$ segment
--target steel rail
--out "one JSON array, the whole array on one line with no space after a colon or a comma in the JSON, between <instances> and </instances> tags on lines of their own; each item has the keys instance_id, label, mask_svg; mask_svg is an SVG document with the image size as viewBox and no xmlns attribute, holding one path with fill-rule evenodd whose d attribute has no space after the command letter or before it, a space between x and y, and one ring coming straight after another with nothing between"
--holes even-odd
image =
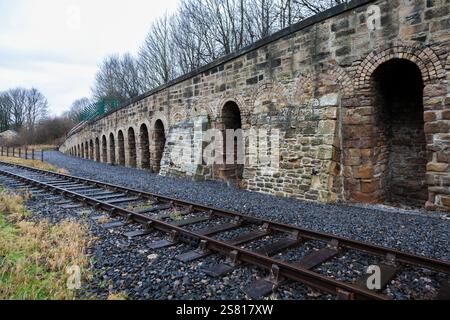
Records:
<instances>
[{"instance_id":1,"label":"steel rail","mask_svg":"<svg viewBox=\"0 0 450 320\"><path fill-rule=\"evenodd\" d=\"M176 238L182 239L187 238L195 239L199 241L204 241L208 249L222 254L229 255L233 252L237 252L239 261L245 262L268 270L272 270L274 266L278 267L280 276L302 283L308 286L334 294L341 292L345 292L355 299L391 300L388 296L384 295L330 278L309 270L244 249L210 237L197 234L196 233L159 220L154 219L121 207L89 197L74 192L14 173L6 171L0 169L0 171L3 175L8 176L33 186L38 187L69 198L78 200L99 210L104 210L109 212L113 215L119 215L125 218L130 222L132 221L143 225L147 228L151 228L171 234L175 234Z\"/></svg>"},{"instance_id":2,"label":"steel rail","mask_svg":"<svg viewBox=\"0 0 450 320\"><path fill-rule=\"evenodd\" d=\"M340 246L365 252L386 258L388 256L397 262L418 267L421 267L450 274L450 262L426 257L421 255L417 255L403 252L399 250L379 246L334 235L321 232L304 229L294 225L289 225L255 217L227 210L215 208L208 206L143 191L89 179L58 173L30 167L22 165L12 164L0 161L1 165L20 168L39 173L60 177L69 180L123 192L128 195L132 194L137 195L149 200L154 200L160 202L168 202L177 205L190 207L199 211L211 212L219 216L238 218L245 221L258 224L266 224L270 229L288 233L297 232L303 238L309 240L317 240L327 242L338 241Z\"/></svg>"}]
</instances>

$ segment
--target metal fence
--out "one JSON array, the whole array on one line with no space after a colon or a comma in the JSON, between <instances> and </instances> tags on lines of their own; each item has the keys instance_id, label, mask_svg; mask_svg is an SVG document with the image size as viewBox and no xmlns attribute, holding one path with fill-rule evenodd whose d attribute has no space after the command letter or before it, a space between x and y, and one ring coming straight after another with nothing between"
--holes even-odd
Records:
<instances>
[{"instance_id":1,"label":"metal fence","mask_svg":"<svg viewBox=\"0 0 450 320\"><path fill-rule=\"evenodd\" d=\"M44 161L44 154L45 150L37 150L33 148L29 148L25 147L21 148L9 147L3 147L2 145L0 152L1 156L20 158L24 159L37 160Z\"/></svg>"},{"instance_id":2,"label":"metal fence","mask_svg":"<svg viewBox=\"0 0 450 320\"><path fill-rule=\"evenodd\" d=\"M105 98L84 108L77 117L78 122L85 122L93 120L99 117L104 115L109 112L113 111L120 107L120 102L115 99L107 99Z\"/></svg>"}]
</instances>

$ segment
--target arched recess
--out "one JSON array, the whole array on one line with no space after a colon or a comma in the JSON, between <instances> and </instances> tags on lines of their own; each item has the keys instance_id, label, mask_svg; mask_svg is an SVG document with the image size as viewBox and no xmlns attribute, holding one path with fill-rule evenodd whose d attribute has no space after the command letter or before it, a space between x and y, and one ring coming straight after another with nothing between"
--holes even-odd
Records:
<instances>
[{"instance_id":1,"label":"arched recess","mask_svg":"<svg viewBox=\"0 0 450 320\"><path fill-rule=\"evenodd\" d=\"M80 145L78 143L77 148L77 156L80 157L81 157Z\"/></svg>"},{"instance_id":2,"label":"arched recess","mask_svg":"<svg viewBox=\"0 0 450 320\"><path fill-rule=\"evenodd\" d=\"M154 149L153 164L153 170L155 173L159 173L161 168L161 160L162 160L166 142L165 128L163 123L160 119L155 122L153 133L153 145Z\"/></svg>"},{"instance_id":3,"label":"arched recess","mask_svg":"<svg viewBox=\"0 0 450 320\"><path fill-rule=\"evenodd\" d=\"M289 104L288 96L286 90L282 84L276 84L270 81L266 81L259 85L255 91L252 98L253 114L266 113L273 111L277 111L284 108L288 106Z\"/></svg>"},{"instance_id":4,"label":"arched recess","mask_svg":"<svg viewBox=\"0 0 450 320\"><path fill-rule=\"evenodd\" d=\"M100 152L100 141L98 137L95 140L95 161L100 162L101 157Z\"/></svg>"},{"instance_id":5,"label":"arched recess","mask_svg":"<svg viewBox=\"0 0 450 320\"><path fill-rule=\"evenodd\" d=\"M242 120L240 108L236 102L232 101L228 101L223 105L218 123L219 128L223 133L223 150L222 154L223 158L223 164L216 164L214 167L214 173L215 177L225 181L238 181L243 178L244 164L244 150L242 130Z\"/></svg>"},{"instance_id":6,"label":"arched recess","mask_svg":"<svg viewBox=\"0 0 450 320\"><path fill-rule=\"evenodd\" d=\"M84 143L81 143L81 157L84 158L85 156L85 152Z\"/></svg>"},{"instance_id":7,"label":"arched recess","mask_svg":"<svg viewBox=\"0 0 450 320\"><path fill-rule=\"evenodd\" d=\"M425 84L436 79L444 78L445 72L440 62L439 57L435 54L433 50L428 47L399 45L382 50L377 50L368 55L358 67L355 80L355 86L360 90L370 89L372 82L372 73L382 64L393 59L401 59L408 60L416 65L420 71L422 79Z\"/></svg>"},{"instance_id":8,"label":"arched recess","mask_svg":"<svg viewBox=\"0 0 450 320\"><path fill-rule=\"evenodd\" d=\"M131 126L128 130L128 141L129 161L129 166L133 168L135 168L137 164L137 160L136 157L137 156L136 149L136 141L135 132L133 128Z\"/></svg>"},{"instance_id":9,"label":"arched recess","mask_svg":"<svg viewBox=\"0 0 450 320\"><path fill-rule=\"evenodd\" d=\"M440 90L444 73L440 60L430 48L421 46L407 46L400 44L393 47L376 50L366 57L357 70L354 80L355 92L351 106L344 118L343 136L344 146L345 186L347 199L358 202L380 202L412 206L423 206L428 195L428 200L434 202L435 197L428 189L430 178L425 179L427 162L433 158L433 136L424 114L424 110L433 110L437 99L446 100ZM431 126L439 133L440 127ZM391 88L386 88L389 83Z\"/></svg>"},{"instance_id":10,"label":"arched recess","mask_svg":"<svg viewBox=\"0 0 450 320\"><path fill-rule=\"evenodd\" d=\"M103 164L108 162L108 155L107 150L108 148L107 143L107 139L105 135L103 135L102 138L102 150L101 155Z\"/></svg>"},{"instance_id":11,"label":"arched recess","mask_svg":"<svg viewBox=\"0 0 450 320\"><path fill-rule=\"evenodd\" d=\"M109 147L110 163L113 165L117 164L116 163L116 148L114 134L112 133L110 133L109 138Z\"/></svg>"},{"instance_id":12,"label":"arched recess","mask_svg":"<svg viewBox=\"0 0 450 320\"><path fill-rule=\"evenodd\" d=\"M146 124L142 124L140 128L140 132L139 136L140 140L141 163L141 168L146 169L150 169L150 149L149 134L148 129Z\"/></svg>"},{"instance_id":13,"label":"arched recess","mask_svg":"<svg viewBox=\"0 0 450 320\"><path fill-rule=\"evenodd\" d=\"M118 164L124 166L125 166L125 146L124 135L121 129L118 132Z\"/></svg>"},{"instance_id":14,"label":"arched recess","mask_svg":"<svg viewBox=\"0 0 450 320\"><path fill-rule=\"evenodd\" d=\"M91 160L95 160L94 149L94 141L91 139L89 142L89 159Z\"/></svg>"},{"instance_id":15,"label":"arched recess","mask_svg":"<svg viewBox=\"0 0 450 320\"><path fill-rule=\"evenodd\" d=\"M89 159L90 158L89 151L89 143L87 140L85 143L85 159Z\"/></svg>"},{"instance_id":16,"label":"arched recess","mask_svg":"<svg viewBox=\"0 0 450 320\"><path fill-rule=\"evenodd\" d=\"M374 72L372 77L373 87L373 103L375 115L374 132L375 141L373 163L377 177L372 182L379 188L380 200L408 205L414 203L423 207L428 197L426 182L426 166L427 162L426 143L424 128L424 117L423 94L424 85L421 72L417 65L406 59L392 59L380 65Z\"/></svg>"}]
</instances>

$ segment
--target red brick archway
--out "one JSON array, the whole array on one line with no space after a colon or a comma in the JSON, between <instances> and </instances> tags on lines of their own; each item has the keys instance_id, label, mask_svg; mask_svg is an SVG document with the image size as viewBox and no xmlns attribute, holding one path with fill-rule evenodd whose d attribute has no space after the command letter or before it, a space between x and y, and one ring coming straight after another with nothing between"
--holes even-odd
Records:
<instances>
[{"instance_id":1,"label":"red brick archway","mask_svg":"<svg viewBox=\"0 0 450 320\"><path fill-rule=\"evenodd\" d=\"M442 84L440 83L445 74L439 59L430 48L396 46L383 50L377 50L372 53L359 65L355 79L355 95L342 103L343 123L342 133L343 139L344 189L347 200L362 202L385 202L388 197L386 193L395 190L401 195L410 194L403 203L412 204L414 196L422 206L427 197L430 201L429 180L426 165L433 158L432 153L433 135L429 128L427 112L436 108L434 98L444 95L439 89ZM393 106L395 99L402 100L405 108L410 101L404 87L410 86L418 102L415 111L414 119L410 118L402 121L395 120L406 113L399 110L392 112L392 109L383 109L380 100L386 98L386 93L393 100L383 105ZM399 152L402 148L411 150L416 148L416 155L410 159L414 164L400 169L399 164L393 164L397 161L406 162L406 151ZM397 82L390 85L399 87L388 91L380 90L380 82L389 82L389 76ZM405 184L402 193L398 188L402 183L402 179L411 181L414 169L418 169L415 181ZM408 137L413 130L417 136ZM392 114L386 117L386 110ZM397 72L406 72L403 76ZM438 131L444 128L434 128ZM394 180L394 185L390 184ZM390 178L385 177L389 174Z\"/></svg>"}]
</instances>

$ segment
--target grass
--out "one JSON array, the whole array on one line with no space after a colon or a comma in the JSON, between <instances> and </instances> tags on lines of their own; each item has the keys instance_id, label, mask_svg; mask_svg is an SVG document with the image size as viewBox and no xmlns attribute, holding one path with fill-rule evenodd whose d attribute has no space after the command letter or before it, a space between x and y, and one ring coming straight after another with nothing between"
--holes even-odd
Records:
<instances>
[{"instance_id":1,"label":"grass","mask_svg":"<svg viewBox=\"0 0 450 320\"><path fill-rule=\"evenodd\" d=\"M0 161L6 162L12 164L22 165L44 170L50 171L63 174L68 174L68 171L64 169L60 168L57 167L46 162L42 162L39 160L24 159L20 158L8 157L0 156Z\"/></svg>"},{"instance_id":2,"label":"grass","mask_svg":"<svg viewBox=\"0 0 450 320\"><path fill-rule=\"evenodd\" d=\"M79 223L67 220L54 224L44 221L34 223L23 220L31 215L25 207L25 199L21 196L0 190L0 300L12 299L29 300L68 300L76 298L76 291L69 289L67 284L72 281L66 269L72 266L78 266L81 271L81 286L86 278L90 278L89 265L89 260L84 251L89 241L87 227Z\"/></svg>"},{"instance_id":3,"label":"grass","mask_svg":"<svg viewBox=\"0 0 450 320\"><path fill-rule=\"evenodd\" d=\"M151 203L143 203L145 204L141 204L137 206L134 206L130 205L129 208L131 210L135 210L139 211L148 210L152 209L155 206Z\"/></svg>"},{"instance_id":4,"label":"grass","mask_svg":"<svg viewBox=\"0 0 450 320\"><path fill-rule=\"evenodd\" d=\"M183 216L181 211L180 211L176 208L174 208L172 214L171 212L170 218L175 221L179 221L183 219Z\"/></svg>"},{"instance_id":5,"label":"grass","mask_svg":"<svg viewBox=\"0 0 450 320\"><path fill-rule=\"evenodd\" d=\"M107 299L108 300L120 300L125 301L123 300L128 300L128 296L125 292L122 292L118 293L110 293Z\"/></svg>"}]
</instances>

